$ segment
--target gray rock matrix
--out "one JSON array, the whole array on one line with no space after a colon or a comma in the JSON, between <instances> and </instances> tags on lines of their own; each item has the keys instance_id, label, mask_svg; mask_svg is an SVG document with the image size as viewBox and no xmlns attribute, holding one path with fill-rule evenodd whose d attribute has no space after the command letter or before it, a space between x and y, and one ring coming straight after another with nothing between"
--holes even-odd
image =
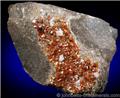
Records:
<instances>
[{"instance_id":1,"label":"gray rock matrix","mask_svg":"<svg viewBox=\"0 0 120 98\"><path fill-rule=\"evenodd\" d=\"M79 13L72 11L59 7L56 6L37 3L29 2L25 2L27 3L20 3L14 4L9 6L8 11L9 9L8 29L16 49L22 63L23 67L25 70L30 76L34 80L41 84L45 85L49 84L49 74L51 73L52 69L48 60L41 49L40 45L38 43L37 34L32 24L32 20L37 18L41 16L47 15L65 17L66 20L69 24L69 28L78 44L81 50L81 56L83 57L87 56L94 60L99 62L98 64L100 65L99 69L100 73L100 77L97 81L97 83L92 92L100 91L100 90L104 88L107 82L109 70L110 61L111 61L116 49L116 43L115 41L117 37L117 29L114 28L110 26L110 24L101 19L88 15L81 13Z\"/></svg>"}]
</instances>

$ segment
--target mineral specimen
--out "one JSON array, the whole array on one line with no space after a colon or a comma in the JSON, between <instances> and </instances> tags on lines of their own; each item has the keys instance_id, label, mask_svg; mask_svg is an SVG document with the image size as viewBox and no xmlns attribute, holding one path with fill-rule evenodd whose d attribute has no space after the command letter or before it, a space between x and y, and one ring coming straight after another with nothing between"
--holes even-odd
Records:
<instances>
[{"instance_id":1,"label":"mineral specimen","mask_svg":"<svg viewBox=\"0 0 120 98\"><path fill-rule=\"evenodd\" d=\"M41 84L46 85L50 84L69 92L74 93L96 93L102 90L105 86L107 82L108 73L109 69L109 65L113 55L114 55L116 48L115 41L117 37L117 30L112 27L106 22L98 18L91 16L85 14L79 13L65 9L51 5L40 4L36 3L29 2L25 3L20 3L9 6L9 13L8 28L19 56L26 71L33 79Z\"/></svg>"}]
</instances>

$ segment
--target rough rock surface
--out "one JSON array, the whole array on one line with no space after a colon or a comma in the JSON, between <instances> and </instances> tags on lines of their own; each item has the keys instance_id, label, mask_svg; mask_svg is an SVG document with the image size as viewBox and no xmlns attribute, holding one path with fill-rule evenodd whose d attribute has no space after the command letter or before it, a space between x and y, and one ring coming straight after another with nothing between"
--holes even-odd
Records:
<instances>
[{"instance_id":1,"label":"rough rock surface","mask_svg":"<svg viewBox=\"0 0 120 98\"><path fill-rule=\"evenodd\" d=\"M19 3L9 6L9 12L8 29L9 31L17 51L25 70L33 79L41 84L45 85L49 84L54 85L63 89L66 91L73 93L84 93L86 92L91 93L95 93L100 91L106 86L109 70L109 66L116 49L115 41L117 37L117 30L112 27L108 23L101 19L81 13L79 13L62 8L51 5L40 4L36 3L29 2L25 3Z\"/></svg>"}]
</instances>

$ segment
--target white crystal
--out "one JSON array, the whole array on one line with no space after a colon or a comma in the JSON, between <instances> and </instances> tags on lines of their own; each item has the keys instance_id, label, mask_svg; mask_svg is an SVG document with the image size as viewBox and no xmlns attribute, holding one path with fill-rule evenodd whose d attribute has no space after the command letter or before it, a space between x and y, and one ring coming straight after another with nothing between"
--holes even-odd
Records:
<instances>
[{"instance_id":1,"label":"white crystal","mask_svg":"<svg viewBox=\"0 0 120 98\"><path fill-rule=\"evenodd\" d=\"M56 35L59 36L63 36L63 32L60 27L56 32Z\"/></svg>"},{"instance_id":2,"label":"white crystal","mask_svg":"<svg viewBox=\"0 0 120 98\"><path fill-rule=\"evenodd\" d=\"M36 23L36 19L35 18L32 22L32 23Z\"/></svg>"},{"instance_id":3,"label":"white crystal","mask_svg":"<svg viewBox=\"0 0 120 98\"><path fill-rule=\"evenodd\" d=\"M74 78L77 79L78 79L78 75L75 75Z\"/></svg>"},{"instance_id":4,"label":"white crystal","mask_svg":"<svg viewBox=\"0 0 120 98\"><path fill-rule=\"evenodd\" d=\"M99 73L97 72L95 72L94 75L97 79L99 77Z\"/></svg>"},{"instance_id":5,"label":"white crystal","mask_svg":"<svg viewBox=\"0 0 120 98\"><path fill-rule=\"evenodd\" d=\"M78 89L80 86L80 79L75 82L75 85Z\"/></svg>"},{"instance_id":6,"label":"white crystal","mask_svg":"<svg viewBox=\"0 0 120 98\"><path fill-rule=\"evenodd\" d=\"M82 59L79 61L82 63L85 61Z\"/></svg>"},{"instance_id":7,"label":"white crystal","mask_svg":"<svg viewBox=\"0 0 120 98\"><path fill-rule=\"evenodd\" d=\"M50 26L53 26L54 24L54 18L53 16L50 20Z\"/></svg>"},{"instance_id":8,"label":"white crystal","mask_svg":"<svg viewBox=\"0 0 120 98\"><path fill-rule=\"evenodd\" d=\"M64 55L62 53L59 57L59 60L61 63L64 59Z\"/></svg>"}]
</instances>

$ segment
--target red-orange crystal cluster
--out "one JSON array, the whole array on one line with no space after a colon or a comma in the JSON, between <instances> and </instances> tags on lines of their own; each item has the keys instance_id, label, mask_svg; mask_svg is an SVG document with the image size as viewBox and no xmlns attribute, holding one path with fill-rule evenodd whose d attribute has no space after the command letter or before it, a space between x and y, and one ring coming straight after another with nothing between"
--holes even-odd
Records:
<instances>
[{"instance_id":1,"label":"red-orange crystal cluster","mask_svg":"<svg viewBox=\"0 0 120 98\"><path fill-rule=\"evenodd\" d=\"M39 41L42 45L44 53L46 54L48 59L50 63L52 63L55 68L55 76L51 79L53 79L51 83L57 87L60 87L67 91L74 93L78 93L86 91L90 91L95 84L96 82L96 80L99 76L98 67L98 63L92 63L90 59L88 58L81 58L80 53L80 49L78 45L76 43L73 36L70 31L66 22L64 18L55 17L51 17L49 16L47 17L41 17L32 21L33 23L34 28L37 30L38 35L38 39Z\"/></svg>"}]
</instances>

